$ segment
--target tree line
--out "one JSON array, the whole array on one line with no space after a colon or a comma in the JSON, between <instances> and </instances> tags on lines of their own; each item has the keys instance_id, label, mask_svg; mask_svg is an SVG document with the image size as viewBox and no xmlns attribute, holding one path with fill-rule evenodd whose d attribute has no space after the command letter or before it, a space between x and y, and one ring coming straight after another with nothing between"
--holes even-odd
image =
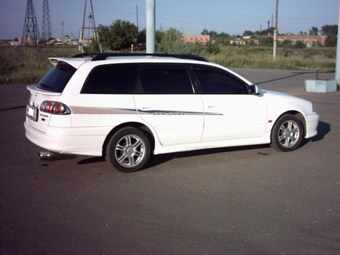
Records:
<instances>
[{"instance_id":1,"label":"tree line","mask_svg":"<svg viewBox=\"0 0 340 255\"><path fill-rule=\"evenodd\" d=\"M207 45L195 44L184 44L182 37L182 33L174 28L172 28L164 32L158 30L155 32L156 46L158 52L167 53L171 53L184 52L193 54L212 53L218 54L219 50L218 45L229 45L232 38L246 36L250 37L250 45L253 40L258 40L260 45L265 46L272 46L273 42L273 38L267 34L274 34L274 28L272 27L265 30L255 32L247 30L241 35L232 36L226 33L218 33L215 31L209 31L205 29L200 33L203 35L210 35L211 40ZM141 50L145 50L146 38L146 30L144 29L138 32L138 27L129 21L117 20L110 25L98 25L98 32L101 44L105 52L106 51L115 51L130 50L132 45L134 49ZM312 27L308 34L300 31L299 35L327 35L325 46L332 47L337 45L337 39L338 25L324 25L320 30L316 27ZM99 45L92 44L91 47L95 50L99 49ZM288 43L285 42L280 46L287 47Z\"/></svg>"}]
</instances>

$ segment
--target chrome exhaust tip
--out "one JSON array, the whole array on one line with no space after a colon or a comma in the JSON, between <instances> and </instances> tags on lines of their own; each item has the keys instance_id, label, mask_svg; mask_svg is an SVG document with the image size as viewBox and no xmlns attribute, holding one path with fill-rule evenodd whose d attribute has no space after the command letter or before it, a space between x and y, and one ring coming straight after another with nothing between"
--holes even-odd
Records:
<instances>
[{"instance_id":1,"label":"chrome exhaust tip","mask_svg":"<svg viewBox=\"0 0 340 255\"><path fill-rule=\"evenodd\" d=\"M52 155L53 154L47 151L43 151L45 152L39 152L38 155L40 159L40 160L45 161L49 161Z\"/></svg>"},{"instance_id":2,"label":"chrome exhaust tip","mask_svg":"<svg viewBox=\"0 0 340 255\"><path fill-rule=\"evenodd\" d=\"M38 152L38 155L41 161L52 161L61 160L70 159L74 159L78 156L77 155L65 154L60 154L47 151L42 151L44 152Z\"/></svg>"}]
</instances>

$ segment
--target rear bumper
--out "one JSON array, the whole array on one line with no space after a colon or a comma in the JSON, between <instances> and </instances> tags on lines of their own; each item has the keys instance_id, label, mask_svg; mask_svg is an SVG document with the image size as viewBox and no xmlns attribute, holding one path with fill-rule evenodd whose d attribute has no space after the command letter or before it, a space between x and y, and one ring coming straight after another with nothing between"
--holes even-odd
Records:
<instances>
[{"instance_id":1,"label":"rear bumper","mask_svg":"<svg viewBox=\"0 0 340 255\"><path fill-rule=\"evenodd\" d=\"M73 154L77 155L98 156L102 156L103 146L105 140L108 133L110 132L111 128L65 128L49 127L46 133L39 131L30 126L26 120L24 123L25 133L26 137L33 143L40 147L49 151L54 152L60 154Z\"/></svg>"},{"instance_id":2,"label":"rear bumper","mask_svg":"<svg viewBox=\"0 0 340 255\"><path fill-rule=\"evenodd\" d=\"M310 138L316 135L317 135L317 128L319 121L319 115L315 113L306 116L306 131L305 138Z\"/></svg>"}]
</instances>

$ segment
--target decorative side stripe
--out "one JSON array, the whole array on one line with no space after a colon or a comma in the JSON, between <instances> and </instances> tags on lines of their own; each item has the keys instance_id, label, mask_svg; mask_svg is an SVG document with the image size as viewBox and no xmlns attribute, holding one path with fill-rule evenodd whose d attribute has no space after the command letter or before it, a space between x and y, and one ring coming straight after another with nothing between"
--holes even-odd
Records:
<instances>
[{"instance_id":1,"label":"decorative side stripe","mask_svg":"<svg viewBox=\"0 0 340 255\"><path fill-rule=\"evenodd\" d=\"M74 114L137 114L137 111L134 109L122 109L118 108L94 107L87 107L71 106L70 108Z\"/></svg>"},{"instance_id":2,"label":"decorative side stripe","mask_svg":"<svg viewBox=\"0 0 340 255\"><path fill-rule=\"evenodd\" d=\"M224 115L219 113L215 113L207 112L209 113L200 112L196 112L174 111L155 110L127 109L116 108L94 107L88 107L70 106L71 110L72 110L73 114L111 114L115 115L132 114L153 115L174 116L179 116L200 115L210 115L221 116Z\"/></svg>"}]
</instances>

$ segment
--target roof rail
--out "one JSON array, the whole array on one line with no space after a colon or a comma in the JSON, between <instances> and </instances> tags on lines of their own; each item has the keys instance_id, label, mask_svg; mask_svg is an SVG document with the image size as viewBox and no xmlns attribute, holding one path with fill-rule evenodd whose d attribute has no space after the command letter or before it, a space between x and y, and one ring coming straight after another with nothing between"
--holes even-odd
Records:
<instances>
[{"instance_id":1,"label":"roof rail","mask_svg":"<svg viewBox=\"0 0 340 255\"><path fill-rule=\"evenodd\" d=\"M92 57L92 58L97 56L98 55L103 53L80 53L78 54L77 54L71 57L74 58L79 58L88 57Z\"/></svg>"},{"instance_id":2,"label":"roof rail","mask_svg":"<svg viewBox=\"0 0 340 255\"><path fill-rule=\"evenodd\" d=\"M176 58L185 59L195 60L208 62L208 60L200 56L191 54L161 54L155 53L157 54L143 53L129 53L114 52L110 53L84 53L73 56L74 58L85 57L87 56L92 57L92 61L104 60L108 58L109 57L114 57L133 56L148 56L167 57L172 57Z\"/></svg>"}]
</instances>

